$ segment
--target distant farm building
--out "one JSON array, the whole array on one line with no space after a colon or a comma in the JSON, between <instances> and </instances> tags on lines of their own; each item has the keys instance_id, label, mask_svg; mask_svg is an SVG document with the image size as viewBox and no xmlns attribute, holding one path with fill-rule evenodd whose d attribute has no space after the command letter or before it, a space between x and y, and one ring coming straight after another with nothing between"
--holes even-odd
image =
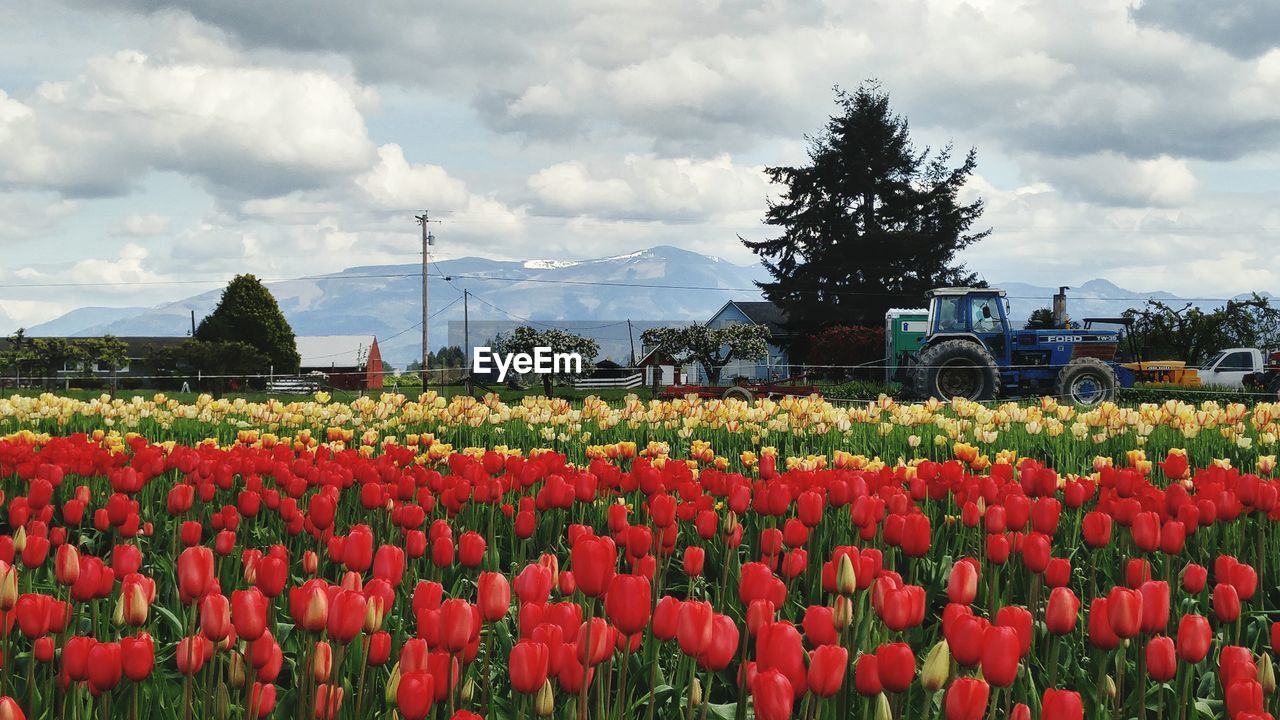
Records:
<instances>
[{"instance_id":1,"label":"distant farm building","mask_svg":"<svg viewBox=\"0 0 1280 720\"><path fill-rule=\"evenodd\" d=\"M296 336L296 347L301 359L300 374L320 373L327 376L329 385L336 389L357 390L373 390L382 388L384 372L379 348L376 337L371 335L335 335L331 336Z\"/></svg>"}]
</instances>

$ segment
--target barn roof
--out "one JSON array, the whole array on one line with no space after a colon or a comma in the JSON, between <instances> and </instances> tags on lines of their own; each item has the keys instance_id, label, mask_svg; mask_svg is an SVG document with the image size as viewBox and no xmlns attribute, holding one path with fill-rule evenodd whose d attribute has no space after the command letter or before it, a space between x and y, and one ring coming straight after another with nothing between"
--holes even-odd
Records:
<instances>
[{"instance_id":1,"label":"barn roof","mask_svg":"<svg viewBox=\"0 0 1280 720\"><path fill-rule=\"evenodd\" d=\"M374 335L327 335L325 336L296 336L296 347L301 359L301 368L354 367L361 367L365 365L371 348L377 341Z\"/></svg>"}]
</instances>

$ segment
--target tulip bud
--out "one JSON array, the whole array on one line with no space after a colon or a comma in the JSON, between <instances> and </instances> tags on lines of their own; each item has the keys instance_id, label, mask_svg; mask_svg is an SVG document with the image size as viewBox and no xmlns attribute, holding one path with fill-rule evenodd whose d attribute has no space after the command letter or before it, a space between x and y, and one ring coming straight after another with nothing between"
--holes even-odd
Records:
<instances>
[{"instance_id":1,"label":"tulip bud","mask_svg":"<svg viewBox=\"0 0 1280 720\"><path fill-rule=\"evenodd\" d=\"M721 531L723 536L727 538L733 535L737 530L739 523L738 516L733 510L726 513L722 522Z\"/></svg>"},{"instance_id":2,"label":"tulip bud","mask_svg":"<svg viewBox=\"0 0 1280 720\"><path fill-rule=\"evenodd\" d=\"M215 697L215 717L219 720L224 720L227 716L230 700L229 692L226 683L219 683Z\"/></svg>"},{"instance_id":3,"label":"tulip bud","mask_svg":"<svg viewBox=\"0 0 1280 720\"><path fill-rule=\"evenodd\" d=\"M875 699L875 706L873 716L874 720L893 720L893 716L888 697L884 692L880 692Z\"/></svg>"},{"instance_id":4,"label":"tulip bud","mask_svg":"<svg viewBox=\"0 0 1280 720\"><path fill-rule=\"evenodd\" d=\"M1103 693L1109 698L1114 699L1117 693L1116 683L1111 675L1105 675Z\"/></svg>"},{"instance_id":5,"label":"tulip bud","mask_svg":"<svg viewBox=\"0 0 1280 720\"><path fill-rule=\"evenodd\" d=\"M553 689L548 679L539 690L535 698L535 714L539 717L550 717L554 712L555 708L554 703L555 699Z\"/></svg>"},{"instance_id":6,"label":"tulip bud","mask_svg":"<svg viewBox=\"0 0 1280 720\"><path fill-rule=\"evenodd\" d=\"M851 559L848 554L841 554L839 564L837 569L836 586L836 590L841 596L851 597L857 589L857 579L855 569Z\"/></svg>"},{"instance_id":7,"label":"tulip bud","mask_svg":"<svg viewBox=\"0 0 1280 720\"><path fill-rule=\"evenodd\" d=\"M13 609L17 602L19 594L18 590L17 568L6 564L0 568L0 612L7 612Z\"/></svg>"},{"instance_id":8,"label":"tulip bud","mask_svg":"<svg viewBox=\"0 0 1280 720\"><path fill-rule=\"evenodd\" d=\"M837 631L844 631L852 622L852 600L842 595L836 598L833 609L833 625Z\"/></svg>"},{"instance_id":9,"label":"tulip bud","mask_svg":"<svg viewBox=\"0 0 1280 720\"><path fill-rule=\"evenodd\" d=\"M134 627L140 627L146 623L150 604L146 594L141 584L136 582L125 583L118 607L118 611L123 622Z\"/></svg>"},{"instance_id":10,"label":"tulip bud","mask_svg":"<svg viewBox=\"0 0 1280 720\"><path fill-rule=\"evenodd\" d=\"M946 684L950 673L950 654L948 644L945 640L937 642L926 656L920 677L921 686L932 693L938 691Z\"/></svg>"},{"instance_id":11,"label":"tulip bud","mask_svg":"<svg viewBox=\"0 0 1280 720\"><path fill-rule=\"evenodd\" d=\"M1270 653L1263 653L1261 662L1259 664L1258 682L1260 683L1265 694L1270 695L1276 691L1277 685L1274 668L1271 658Z\"/></svg>"},{"instance_id":12,"label":"tulip bud","mask_svg":"<svg viewBox=\"0 0 1280 720\"><path fill-rule=\"evenodd\" d=\"M25 549L27 542L27 535L25 530L25 526L20 526L13 535L13 546L16 552L20 553Z\"/></svg>"},{"instance_id":13,"label":"tulip bud","mask_svg":"<svg viewBox=\"0 0 1280 720\"><path fill-rule=\"evenodd\" d=\"M125 614L124 610L125 602L125 597L122 593L117 599L114 609L112 620L114 625L118 627L125 624Z\"/></svg>"},{"instance_id":14,"label":"tulip bud","mask_svg":"<svg viewBox=\"0 0 1280 720\"><path fill-rule=\"evenodd\" d=\"M398 661L392 668L388 681L384 697L388 705L395 706L401 676L400 669L400 664Z\"/></svg>"},{"instance_id":15,"label":"tulip bud","mask_svg":"<svg viewBox=\"0 0 1280 720\"><path fill-rule=\"evenodd\" d=\"M246 679L246 671L243 656L239 653L233 653L230 660L227 679L231 686L238 689L244 686Z\"/></svg>"},{"instance_id":16,"label":"tulip bud","mask_svg":"<svg viewBox=\"0 0 1280 720\"><path fill-rule=\"evenodd\" d=\"M702 701L702 686L700 681L695 675L690 690L690 699L693 705L701 705Z\"/></svg>"},{"instance_id":17,"label":"tulip bud","mask_svg":"<svg viewBox=\"0 0 1280 720\"><path fill-rule=\"evenodd\" d=\"M469 704L472 700L475 694L476 688L476 684L474 678L469 678L460 690L460 700L464 703Z\"/></svg>"}]
</instances>

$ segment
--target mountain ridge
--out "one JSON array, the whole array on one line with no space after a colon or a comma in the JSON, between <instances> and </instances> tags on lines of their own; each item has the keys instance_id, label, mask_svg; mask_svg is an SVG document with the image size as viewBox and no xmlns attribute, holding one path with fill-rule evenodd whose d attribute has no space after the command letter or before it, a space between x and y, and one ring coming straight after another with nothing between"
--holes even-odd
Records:
<instances>
[{"instance_id":1,"label":"mountain ridge","mask_svg":"<svg viewBox=\"0 0 1280 720\"><path fill-rule=\"evenodd\" d=\"M467 291L467 313L471 345L481 344L521 323L562 327L594 336L602 347L602 357L627 358L641 329L658 324L706 320L729 300L762 300L753 283L769 279L762 265L737 265L725 259L661 245L625 254L584 260L500 260L471 256L433 262L428 282L431 318L428 325L433 349L446 344L463 344L463 291ZM378 337L384 358L398 367L421 356L421 294L420 263L354 266L333 273L267 283L297 335L372 334ZM189 334L193 310L198 320L213 309L222 293L220 288L148 308L87 306L26 329L30 336L96 336L109 333L119 336L183 336ZM1133 292L1103 278L1094 278L1068 289L1068 314L1073 318L1114 316L1151 298L1180 303L1176 295L1167 291ZM1057 288L1013 281L992 284L1008 292L1011 319L1024 320L1037 308L1049 307ZM1199 300L1192 303L1212 308L1222 303ZM626 321L631 320L632 337L627 337Z\"/></svg>"}]
</instances>

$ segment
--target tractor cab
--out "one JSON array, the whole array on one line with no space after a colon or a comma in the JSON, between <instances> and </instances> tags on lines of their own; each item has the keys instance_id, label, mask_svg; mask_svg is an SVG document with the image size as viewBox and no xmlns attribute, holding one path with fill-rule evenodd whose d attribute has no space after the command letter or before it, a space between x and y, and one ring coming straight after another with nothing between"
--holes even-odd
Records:
<instances>
[{"instance_id":1,"label":"tractor cab","mask_svg":"<svg viewBox=\"0 0 1280 720\"><path fill-rule=\"evenodd\" d=\"M997 361L1003 360L1007 362L1007 354L1010 350L1010 329L1007 317L1007 304L1005 300L1005 291L997 289L971 288L937 288L928 294L931 324L927 343L947 337L963 337L978 341L990 350Z\"/></svg>"}]
</instances>

